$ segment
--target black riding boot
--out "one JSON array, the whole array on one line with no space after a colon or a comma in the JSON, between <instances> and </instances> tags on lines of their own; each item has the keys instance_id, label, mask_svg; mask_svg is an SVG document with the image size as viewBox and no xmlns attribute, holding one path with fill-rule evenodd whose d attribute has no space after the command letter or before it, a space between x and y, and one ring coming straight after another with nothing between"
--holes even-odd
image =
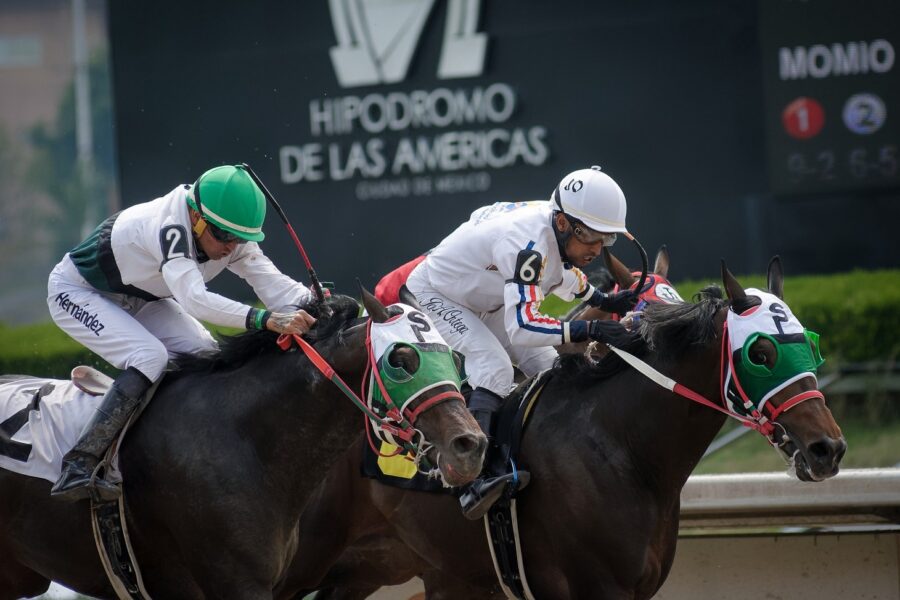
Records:
<instances>
[{"instance_id":1,"label":"black riding boot","mask_svg":"<svg viewBox=\"0 0 900 600\"><path fill-rule=\"evenodd\" d=\"M502 404L502 398L483 388L475 388L469 400L469 410L489 440L489 450L481 477L469 484L460 496L460 504L465 517L472 520L479 520L500 497L508 485L514 485L518 489L525 487L530 480L530 472L519 470L514 473L508 472L507 465L502 455L501 449L493 445L493 431L497 414Z\"/></svg>"},{"instance_id":2,"label":"black riding boot","mask_svg":"<svg viewBox=\"0 0 900 600\"><path fill-rule=\"evenodd\" d=\"M73 501L91 497L93 491L102 501L115 500L121 493L120 487L98 477L92 480L93 473L100 459L118 434L133 411L139 404L143 395L153 383L137 369L130 367L118 376L99 404L76 444L63 458L63 470L59 478L51 490L51 496L67 501Z\"/></svg>"}]
</instances>

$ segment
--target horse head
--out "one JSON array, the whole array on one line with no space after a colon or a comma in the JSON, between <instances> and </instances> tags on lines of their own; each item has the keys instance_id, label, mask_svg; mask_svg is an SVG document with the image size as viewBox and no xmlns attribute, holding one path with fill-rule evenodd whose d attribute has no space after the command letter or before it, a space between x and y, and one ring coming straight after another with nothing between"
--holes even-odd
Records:
<instances>
[{"instance_id":1,"label":"horse head","mask_svg":"<svg viewBox=\"0 0 900 600\"><path fill-rule=\"evenodd\" d=\"M459 486L476 478L481 470L487 439L467 409L459 388L465 378L462 358L443 339L429 318L409 295L404 295L401 303L385 306L367 290L362 288L363 304L371 318L366 344L369 349L370 382L367 399L371 408L380 413L382 421L371 421L373 431L378 438L400 448L412 450L419 469L433 476L440 476L446 485Z\"/></svg>"},{"instance_id":2,"label":"horse head","mask_svg":"<svg viewBox=\"0 0 900 600\"><path fill-rule=\"evenodd\" d=\"M824 361L819 351L818 335L804 328L783 299L783 271L780 259L776 255L769 264L767 281L768 291L753 289L744 290L722 261L722 278L729 301L723 344L723 395L730 412L755 420L773 445L784 455L795 475L803 481L820 481L836 475L847 446L840 430L817 387L816 370Z\"/></svg>"}]
</instances>

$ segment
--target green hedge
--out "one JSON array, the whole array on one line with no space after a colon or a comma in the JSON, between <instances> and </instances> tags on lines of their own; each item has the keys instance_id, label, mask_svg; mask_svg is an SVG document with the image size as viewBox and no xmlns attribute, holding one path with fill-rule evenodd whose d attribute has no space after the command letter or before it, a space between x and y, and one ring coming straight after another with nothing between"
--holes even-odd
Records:
<instances>
[{"instance_id":1,"label":"green hedge","mask_svg":"<svg viewBox=\"0 0 900 600\"><path fill-rule=\"evenodd\" d=\"M839 363L894 360L900 355L900 270L858 271L836 275L787 277L785 283L785 299L804 326L820 333L822 350L827 360L826 367ZM113 375L115 371L101 359L77 344L51 322L19 327L0 326L0 374L19 373L65 378L72 367L78 364L90 364ZM688 300L705 285L722 282L693 280L673 283L683 297ZM572 306L552 296L545 301L543 308L549 314L560 314ZM738 280L746 287L761 287L766 284L763 276L739 276Z\"/></svg>"},{"instance_id":2,"label":"green hedge","mask_svg":"<svg viewBox=\"0 0 900 600\"><path fill-rule=\"evenodd\" d=\"M785 300L806 328L820 333L822 353L830 363L895 360L900 352L900 270L858 271L831 275L786 277L784 287ZM680 294L687 299L706 285L719 282L694 280L674 283ZM761 276L736 276L744 287L765 287L765 278Z\"/></svg>"}]
</instances>

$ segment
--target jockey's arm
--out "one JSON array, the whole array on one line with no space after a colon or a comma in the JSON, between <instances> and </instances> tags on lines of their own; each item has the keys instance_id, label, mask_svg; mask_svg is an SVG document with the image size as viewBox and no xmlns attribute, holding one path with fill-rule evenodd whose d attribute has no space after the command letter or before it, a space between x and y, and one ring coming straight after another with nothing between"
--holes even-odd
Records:
<instances>
[{"instance_id":1,"label":"jockey's arm","mask_svg":"<svg viewBox=\"0 0 900 600\"><path fill-rule=\"evenodd\" d=\"M257 296L268 309L276 309L288 306L303 306L314 300L314 294L310 289L281 272L253 241L238 247L229 263L228 269L246 281L253 289Z\"/></svg>"},{"instance_id":2,"label":"jockey's arm","mask_svg":"<svg viewBox=\"0 0 900 600\"><path fill-rule=\"evenodd\" d=\"M544 298L544 293L540 285L543 272L544 259L547 249L529 241L524 244L511 239L499 240L494 249L494 263L505 279L504 292L504 323L507 334L512 345L537 347L546 346L555 346L567 342L568 325L557 319L546 315L540 312L540 305Z\"/></svg>"},{"instance_id":3,"label":"jockey's arm","mask_svg":"<svg viewBox=\"0 0 900 600\"><path fill-rule=\"evenodd\" d=\"M193 260L185 257L166 261L162 267L162 274L174 298L186 312L197 319L218 325L242 329L259 329L264 327L267 316L265 312L209 291L201 273Z\"/></svg>"}]
</instances>

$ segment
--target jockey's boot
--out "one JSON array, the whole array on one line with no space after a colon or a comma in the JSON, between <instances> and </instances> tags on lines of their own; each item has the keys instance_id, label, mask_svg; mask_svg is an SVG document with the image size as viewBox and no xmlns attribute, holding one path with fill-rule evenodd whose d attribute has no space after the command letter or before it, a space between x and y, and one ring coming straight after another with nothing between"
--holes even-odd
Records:
<instances>
[{"instance_id":1,"label":"jockey's boot","mask_svg":"<svg viewBox=\"0 0 900 600\"><path fill-rule=\"evenodd\" d=\"M461 508L464 516L471 520L481 519L506 490L508 485L512 485L516 489L524 488L530 480L530 473L522 470L509 472L501 449L493 444L493 433L497 414L502 404L503 399L495 394L483 388L474 388L469 400L469 410L489 440L488 453L481 476L466 487L460 497Z\"/></svg>"},{"instance_id":2,"label":"jockey's boot","mask_svg":"<svg viewBox=\"0 0 900 600\"><path fill-rule=\"evenodd\" d=\"M64 456L61 475L51 490L51 496L66 501L75 501L93 496L105 501L114 500L122 494L119 486L98 477L93 478L93 474L101 458L113 441L152 383L147 377L133 367L129 367L117 377L102 399L73 449Z\"/></svg>"}]
</instances>

